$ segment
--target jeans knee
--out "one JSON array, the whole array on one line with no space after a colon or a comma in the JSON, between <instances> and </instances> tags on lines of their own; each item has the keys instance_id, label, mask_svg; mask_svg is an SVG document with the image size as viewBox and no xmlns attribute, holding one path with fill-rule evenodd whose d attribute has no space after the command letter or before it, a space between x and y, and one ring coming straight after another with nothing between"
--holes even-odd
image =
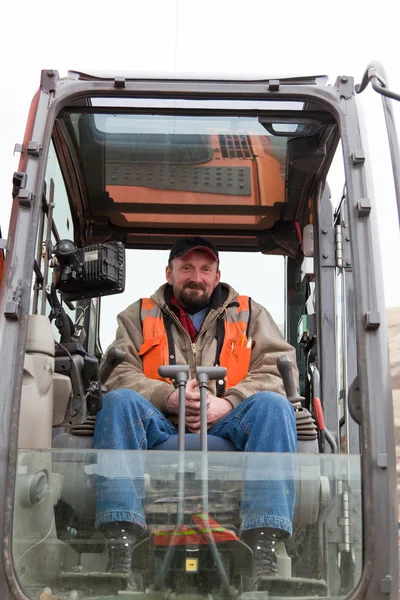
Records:
<instances>
[{"instance_id":1,"label":"jeans knee","mask_svg":"<svg viewBox=\"0 0 400 600\"><path fill-rule=\"evenodd\" d=\"M103 405L102 410L108 413L117 411L119 412L127 409L131 411L132 409L139 408L143 402L147 403L146 399L138 393L127 388L120 388L106 393L103 398Z\"/></svg>"},{"instance_id":2,"label":"jeans knee","mask_svg":"<svg viewBox=\"0 0 400 600\"><path fill-rule=\"evenodd\" d=\"M263 391L264 392L259 392L247 399L252 400L254 405L260 413L271 412L274 414L288 415L292 418L294 418L294 413L293 406L286 397L281 394L275 392Z\"/></svg>"}]
</instances>

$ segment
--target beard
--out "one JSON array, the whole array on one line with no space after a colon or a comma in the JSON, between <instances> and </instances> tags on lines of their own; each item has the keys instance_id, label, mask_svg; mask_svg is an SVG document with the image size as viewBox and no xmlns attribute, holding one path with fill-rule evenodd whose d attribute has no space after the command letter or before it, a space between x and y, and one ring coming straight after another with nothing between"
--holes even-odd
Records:
<instances>
[{"instance_id":1,"label":"beard","mask_svg":"<svg viewBox=\"0 0 400 600\"><path fill-rule=\"evenodd\" d=\"M189 313L194 313L202 310L209 304L211 296L207 293L207 289L201 284L190 283L179 290L174 290L174 295L181 306ZM199 290L203 292L200 294L192 290Z\"/></svg>"}]
</instances>

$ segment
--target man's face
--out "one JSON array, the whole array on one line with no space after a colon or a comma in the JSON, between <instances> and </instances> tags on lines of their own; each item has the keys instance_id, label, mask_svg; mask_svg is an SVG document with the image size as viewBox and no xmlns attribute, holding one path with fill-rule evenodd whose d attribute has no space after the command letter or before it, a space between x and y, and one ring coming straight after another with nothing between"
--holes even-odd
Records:
<instances>
[{"instance_id":1,"label":"man's face","mask_svg":"<svg viewBox=\"0 0 400 600\"><path fill-rule=\"evenodd\" d=\"M202 250L193 250L185 256L181 258L174 258L170 267L166 268L166 277L168 282L173 288L174 295L182 307L190 311L199 311L206 307L216 286L217 286L220 280L220 272L218 269L217 263L209 253Z\"/></svg>"}]
</instances>

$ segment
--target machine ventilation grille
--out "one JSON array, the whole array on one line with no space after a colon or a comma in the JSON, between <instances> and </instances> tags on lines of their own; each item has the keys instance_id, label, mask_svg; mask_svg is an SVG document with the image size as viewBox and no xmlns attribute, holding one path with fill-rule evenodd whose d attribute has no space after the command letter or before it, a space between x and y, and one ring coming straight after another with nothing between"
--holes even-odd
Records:
<instances>
[{"instance_id":1,"label":"machine ventilation grille","mask_svg":"<svg viewBox=\"0 0 400 600\"><path fill-rule=\"evenodd\" d=\"M229 135L225 134L223 135L219 135L219 139L222 157L225 158L229 158L250 159L252 155L250 141L249 136L245 135Z\"/></svg>"}]
</instances>

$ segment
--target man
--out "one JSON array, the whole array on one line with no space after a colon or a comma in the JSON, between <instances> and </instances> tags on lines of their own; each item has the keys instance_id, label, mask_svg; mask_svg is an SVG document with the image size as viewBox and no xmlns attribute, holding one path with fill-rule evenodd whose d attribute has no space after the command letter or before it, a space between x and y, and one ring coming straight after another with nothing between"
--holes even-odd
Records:
<instances>
[{"instance_id":1,"label":"man","mask_svg":"<svg viewBox=\"0 0 400 600\"><path fill-rule=\"evenodd\" d=\"M228 368L225 385L215 381L207 397L208 434L229 439L238 450L249 452L295 452L297 440L293 407L285 397L283 383L277 370L276 361L279 354L288 354L295 360L294 349L286 343L268 312L261 306L247 297L238 295L230 286L220 282L218 250L207 239L193 236L177 242L171 251L166 272L167 282L149 299L143 299L133 304L118 316L118 331L112 346L124 347L127 359L116 368L109 379L102 409L97 417L93 448L104 449L149 449L177 433L178 411L178 391L170 382L160 379L157 368L164 363L189 364L191 376L186 388L186 428L188 432L200 433L200 398L195 373L195 366L219 364ZM274 481L248 482L241 505L241 537L253 550L253 572L255 589L262 576L276 574L275 543L291 535L294 504L294 480L283 476ZM110 571L130 573L132 548L146 528L143 501L133 483L113 484L104 477L98 486L96 526L110 538Z\"/></svg>"}]
</instances>

